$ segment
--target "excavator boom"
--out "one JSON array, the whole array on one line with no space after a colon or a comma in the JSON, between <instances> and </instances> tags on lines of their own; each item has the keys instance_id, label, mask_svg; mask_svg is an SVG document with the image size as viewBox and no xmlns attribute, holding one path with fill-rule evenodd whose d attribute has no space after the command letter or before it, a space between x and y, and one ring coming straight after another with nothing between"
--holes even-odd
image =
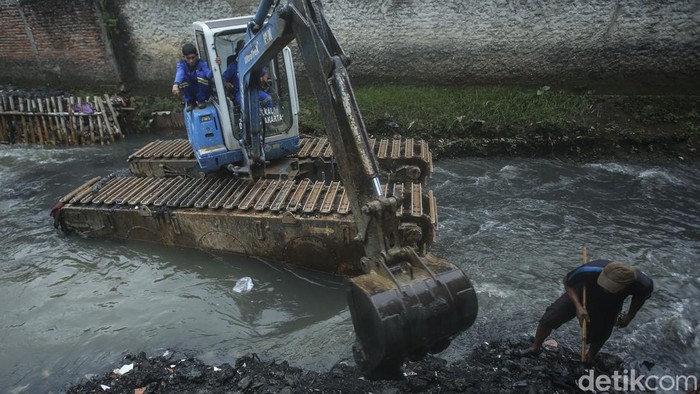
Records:
<instances>
[{"instance_id":1,"label":"excavator boom","mask_svg":"<svg viewBox=\"0 0 700 394\"><path fill-rule=\"evenodd\" d=\"M269 17L272 0L262 0L254 20L249 25L249 38L239 57L239 79L246 92L243 107L243 124L249 135L251 164L264 167L264 154L262 150L257 83L260 70L266 62L292 40L296 40L325 126L329 143L333 150L358 231L365 253L361 264L365 274L349 279L348 298L357 340L354 349L357 363L367 377L399 377L404 358L420 358L428 352L442 351L453 338L473 324L478 309L475 293L466 275L456 266L423 250L416 245L412 237L402 230L396 213L401 204L401 195L385 196L381 187L379 168L345 68L350 64L328 25L322 12L320 2L312 0L290 0L273 8Z\"/></svg>"}]
</instances>

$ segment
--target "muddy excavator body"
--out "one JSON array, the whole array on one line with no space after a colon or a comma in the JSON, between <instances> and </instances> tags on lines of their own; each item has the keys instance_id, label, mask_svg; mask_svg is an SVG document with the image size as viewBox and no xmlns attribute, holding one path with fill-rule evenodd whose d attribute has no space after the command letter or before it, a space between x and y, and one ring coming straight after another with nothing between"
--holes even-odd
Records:
<instances>
[{"instance_id":1,"label":"muddy excavator body","mask_svg":"<svg viewBox=\"0 0 700 394\"><path fill-rule=\"evenodd\" d=\"M403 361L442 351L454 338L473 324L478 310L476 294L468 278L458 266L428 252L436 237L437 213L433 192L424 190L433 165L427 143L411 139L375 140L368 136L352 90L346 68L350 63L328 26L318 0L290 0L273 5L273 0L262 0L256 16L194 23L195 36L201 53L213 65L215 90L209 106L185 114L189 140L155 141L128 157L131 176L94 178L62 198L54 214L56 226L89 236L120 238L226 251L262 257L348 277L347 296L357 341L352 349L358 366L368 378L400 378ZM295 39L328 134L321 138L300 138L298 132L298 106L291 55L286 46ZM227 94L222 75L229 62L235 62L241 94L238 99ZM272 103L261 93L263 73L273 74ZM212 60L216 57L229 59L216 66ZM245 44L234 50L239 39Z\"/></svg>"}]
</instances>

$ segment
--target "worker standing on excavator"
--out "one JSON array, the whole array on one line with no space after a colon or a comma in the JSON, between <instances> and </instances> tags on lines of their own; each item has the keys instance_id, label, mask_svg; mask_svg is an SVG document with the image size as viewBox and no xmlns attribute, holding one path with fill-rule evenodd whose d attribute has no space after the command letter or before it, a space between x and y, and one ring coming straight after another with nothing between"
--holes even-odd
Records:
<instances>
[{"instance_id":1,"label":"worker standing on excavator","mask_svg":"<svg viewBox=\"0 0 700 394\"><path fill-rule=\"evenodd\" d=\"M184 96L186 110L191 111L196 104L200 108L205 108L208 100L211 94L211 89L209 82L213 76L212 72L207 62L200 59L196 47L190 43L182 45L182 51L183 59L178 62L174 83L172 87L172 93L177 97Z\"/></svg>"}]
</instances>

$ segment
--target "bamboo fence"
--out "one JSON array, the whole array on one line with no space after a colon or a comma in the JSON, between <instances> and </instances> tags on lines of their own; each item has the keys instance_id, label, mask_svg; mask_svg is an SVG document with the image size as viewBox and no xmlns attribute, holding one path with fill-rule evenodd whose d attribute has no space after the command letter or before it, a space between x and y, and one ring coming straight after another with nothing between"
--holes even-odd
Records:
<instances>
[{"instance_id":1,"label":"bamboo fence","mask_svg":"<svg viewBox=\"0 0 700 394\"><path fill-rule=\"evenodd\" d=\"M120 139L124 137L118 121L118 114L115 110L108 95L101 96L92 96L84 98L73 96L30 97L7 94L0 92L0 142L33 145L60 145L67 146L114 143L116 139Z\"/></svg>"}]
</instances>

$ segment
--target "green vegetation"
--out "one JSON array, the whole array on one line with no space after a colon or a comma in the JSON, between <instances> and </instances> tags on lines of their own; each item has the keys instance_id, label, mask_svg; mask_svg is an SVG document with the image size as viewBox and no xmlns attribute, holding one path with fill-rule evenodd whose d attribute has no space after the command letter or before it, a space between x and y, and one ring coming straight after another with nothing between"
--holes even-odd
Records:
<instances>
[{"instance_id":1,"label":"green vegetation","mask_svg":"<svg viewBox=\"0 0 700 394\"><path fill-rule=\"evenodd\" d=\"M519 129L538 123L560 127L584 121L594 101L593 96L569 94L561 91L553 91L547 87L533 90L511 87L496 87L467 89L462 88L414 87L389 86L385 87L364 87L355 89L356 98L360 107L366 124L370 133L380 135L390 134L397 132L411 136L427 137L431 135L439 135L445 138L456 138L470 136L476 131L494 134L513 129ZM305 130L323 130L314 99L310 97L304 97L301 104L303 109L302 120Z\"/></svg>"},{"instance_id":2,"label":"green vegetation","mask_svg":"<svg viewBox=\"0 0 700 394\"><path fill-rule=\"evenodd\" d=\"M106 0L99 0L97 3L102 14L103 19L103 23L110 38L113 42L115 37L118 33L118 16L116 6L114 1Z\"/></svg>"},{"instance_id":3,"label":"green vegetation","mask_svg":"<svg viewBox=\"0 0 700 394\"><path fill-rule=\"evenodd\" d=\"M582 94L542 87L538 89L510 87L447 88L443 87L373 86L355 88L355 95L369 133L378 137L400 136L425 139L429 142L434 155L507 155L537 157L564 157L585 161L612 157L631 160L669 158L688 160L700 159L697 147L700 134L700 96L635 96L599 95L589 92ZM324 129L314 97L301 97L300 123L303 134L322 135Z\"/></svg>"},{"instance_id":4,"label":"green vegetation","mask_svg":"<svg viewBox=\"0 0 700 394\"><path fill-rule=\"evenodd\" d=\"M127 121L131 125L133 129L145 132L150 130L149 126L155 112L168 112L179 113L173 116L181 117L182 107L182 100L178 99L171 95L163 97L145 96L136 96L130 98L130 106L135 108L134 112L128 114L129 118Z\"/></svg>"}]
</instances>

